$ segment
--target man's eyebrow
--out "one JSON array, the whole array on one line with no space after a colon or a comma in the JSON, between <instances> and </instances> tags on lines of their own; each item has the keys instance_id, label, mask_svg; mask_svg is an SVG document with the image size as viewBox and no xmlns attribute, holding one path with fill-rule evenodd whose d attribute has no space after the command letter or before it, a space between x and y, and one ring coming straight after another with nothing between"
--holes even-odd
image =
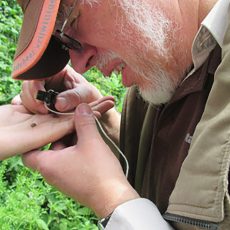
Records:
<instances>
[{"instance_id":1,"label":"man's eyebrow","mask_svg":"<svg viewBox=\"0 0 230 230\"><path fill-rule=\"evenodd\" d=\"M78 11L76 15L74 15L74 16L71 20L70 24L69 24L71 28L74 27L75 29L74 25L77 21L80 16L80 12Z\"/></svg>"}]
</instances>

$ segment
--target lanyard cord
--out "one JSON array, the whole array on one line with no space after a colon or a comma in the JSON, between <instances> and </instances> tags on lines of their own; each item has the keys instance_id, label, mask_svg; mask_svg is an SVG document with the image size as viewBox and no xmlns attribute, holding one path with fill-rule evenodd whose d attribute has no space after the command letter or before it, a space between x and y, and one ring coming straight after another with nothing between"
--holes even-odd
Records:
<instances>
[{"instance_id":1,"label":"lanyard cord","mask_svg":"<svg viewBox=\"0 0 230 230\"><path fill-rule=\"evenodd\" d=\"M125 173L126 179L128 176L129 168L129 164L127 159L125 155L124 154L113 141L106 133L103 128L96 116L94 116L96 123L97 127L99 131L102 136L102 137L106 143L107 144L108 144L112 151L119 157L119 155L124 159L126 167ZM64 113L53 110L50 108L49 107L45 101L44 104L44 105L47 110L55 114L60 115L74 115L74 113L72 112L68 112Z\"/></svg>"}]
</instances>

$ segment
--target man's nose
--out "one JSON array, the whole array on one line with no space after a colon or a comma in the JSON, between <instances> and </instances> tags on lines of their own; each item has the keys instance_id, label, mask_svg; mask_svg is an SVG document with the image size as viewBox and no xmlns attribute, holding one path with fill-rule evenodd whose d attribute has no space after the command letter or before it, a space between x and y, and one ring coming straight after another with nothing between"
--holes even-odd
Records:
<instances>
[{"instance_id":1,"label":"man's nose","mask_svg":"<svg viewBox=\"0 0 230 230\"><path fill-rule=\"evenodd\" d=\"M95 65L96 63L95 56L97 52L97 49L94 47L84 43L83 48L81 51L70 50L69 52L72 65L76 72L81 73L81 74L85 72Z\"/></svg>"}]
</instances>

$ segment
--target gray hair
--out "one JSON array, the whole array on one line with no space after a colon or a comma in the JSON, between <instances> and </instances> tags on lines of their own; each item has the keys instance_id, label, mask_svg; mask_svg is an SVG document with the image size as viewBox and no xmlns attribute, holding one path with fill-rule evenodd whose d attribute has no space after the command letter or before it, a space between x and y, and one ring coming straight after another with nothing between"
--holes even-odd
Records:
<instances>
[{"instance_id":1,"label":"gray hair","mask_svg":"<svg viewBox=\"0 0 230 230\"><path fill-rule=\"evenodd\" d=\"M99 0L78 0L72 1L72 5L71 5L67 3L66 4L66 0L61 0L61 1L57 17L55 26L55 30L56 30L61 28L65 19L69 16L73 9L76 5L77 3L82 4L87 4L91 6L91 7L99 2Z\"/></svg>"}]
</instances>

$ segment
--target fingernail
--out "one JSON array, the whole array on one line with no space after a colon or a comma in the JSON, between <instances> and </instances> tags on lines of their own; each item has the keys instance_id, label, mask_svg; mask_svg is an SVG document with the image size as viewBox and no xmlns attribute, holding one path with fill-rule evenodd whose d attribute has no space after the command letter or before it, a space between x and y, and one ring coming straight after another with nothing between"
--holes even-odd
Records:
<instances>
[{"instance_id":1,"label":"fingernail","mask_svg":"<svg viewBox=\"0 0 230 230\"><path fill-rule=\"evenodd\" d=\"M83 104L80 104L77 108L78 113L82 115L91 115L92 113L92 111L89 105L85 103L81 103Z\"/></svg>"},{"instance_id":2,"label":"fingernail","mask_svg":"<svg viewBox=\"0 0 230 230\"><path fill-rule=\"evenodd\" d=\"M67 100L63 97L57 97L56 104L57 109L59 110L63 110L68 109L68 105Z\"/></svg>"}]
</instances>

